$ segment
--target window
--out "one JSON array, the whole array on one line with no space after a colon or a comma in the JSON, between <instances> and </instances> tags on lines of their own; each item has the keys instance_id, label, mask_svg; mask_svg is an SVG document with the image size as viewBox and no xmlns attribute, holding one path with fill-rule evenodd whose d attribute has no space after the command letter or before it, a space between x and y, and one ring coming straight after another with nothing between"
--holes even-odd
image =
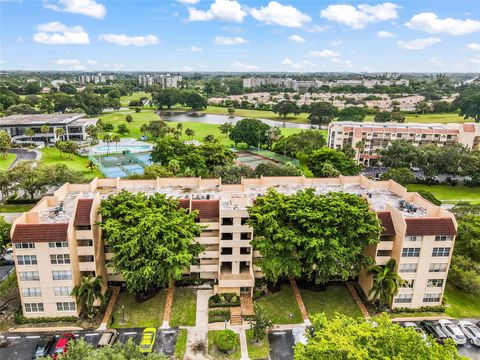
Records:
<instances>
[{"instance_id":1,"label":"window","mask_svg":"<svg viewBox=\"0 0 480 360\"><path fill-rule=\"evenodd\" d=\"M222 226L229 226L233 225L233 218L222 218Z\"/></svg>"},{"instance_id":2,"label":"window","mask_svg":"<svg viewBox=\"0 0 480 360\"><path fill-rule=\"evenodd\" d=\"M410 280L404 280L406 281L401 284L401 287L406 288L413 288L414 284L414 280L412 279Z\"/></svg>"},{"instance_id":3,"label":"window","mask_svg":"<svg viewBox=\"0 0 480 360\"><path fill-rule=\"evenodd\" d=\"M422 241L423 239L423 237L421 236L408 236L404 239L407 241Z\"/></svg>"},{"instance_id":4,"label":"window","mask_svg":"<svg viewBox=\"0 0 480 360\"><path fill-rule=\"evenodd\" d=\"M77 245L80 247L89 246L93 246L93 240L89 239L85 239L87 240L77 240Z\"/></svg>"},{"instance_id":5,"label":"window","mask_svg":"<svg viewBox=\"0 0 480 360\"><path fill-rule=\"evenodd\" d=\"M93 262L94 260L94 256L92 255L82 255L78 256L78 261L81 262Z\"/></svg>"},{"instance_id":6,"label":"window","mask_svg":"<svg viewBox=\"0 0 480 360\"><path fill-rule=\"evenodd\" d=\"M69 254L52 254L54 255L50 255L50 258L51 264L70 264L70 258Z\"/></svg>"},{"instance_id":7,"label":"window","mask_svg":"<svg viewBox=\"0 0 480 360\"><path fill-rule=\"evenodd\" d=\"M17 257L17 261L18 265L37 265L37 259L36 255L20 255L18 256Z\"/></svg>"},{"instance_id":8,"label":"window","mask_svg":"<svg viewBox=\"0 0 480 360\"><path fill-rule=\"evenodd\" d=\"M427 287L442 287L444 282L444 279L429 279L427 283Z\"/></svg>"},{"instance_id":9,"label":"window","mask_svg":"<svg viewBox=\"0 0 480 360\"><path fill-rule=\"evenodd\" d=\"M58 302L56 303L57 307L57 311L73 311L76 309L76 305L75 302Z\"/></svg>"},{"instance_id":10,"label":"window","mask_svg":"<svg viewBox=\"0 0 480 360\"><path fill-rule=\"evenodd\" d=\"M26 303L24 304L25 310L25 312L29 313L34 312L43 312L44 310L44 308L43 303Z\"/></svg>"},{"instance_id":11,"label":"window","mask_svg":"<svg viewBox=\"0 0 480 360\"><path fill-rule=\"evenodd\" d=\"M241 225L246 225L248 218L249 217L242 217L241 220Z\"/></svg>"},{"instance_id":12,"label":"window","mask_svg":"<svg viewBox=\"0 0 480 360\"><path fill-rule=\"evenodd\" d=\"M402 273L416 273L417 269L417 264L401 264L399 267L399 272Z\"/></svg>"},{"instance_id":13,"label":"window","mask_svg":"<svg viewBox=\"0 0 480 360\"><path fill-rule=\"evenodd\" d=\"M394 299L394 303L411 303L412 299L412 295L408 294L400 294Z\"/></svg>"},{"instance_id":14,"label":"window","mask_svg":"<svg viewBox=\"0 0 480 360\"><path fill-rule=\"evenodd\" d=\"M450 241L454 238L450 235L438 235L435 237L435 241Z\"/></svg>"},{"instance_id":15,"label":"window","mask_svg":"<svg viewBox=\"0 0 480 360\"><path fill-rule=\"evenodd\" d=\"M22 293L23 297L39 297L42 295L41 292L41 288L22 288Z\"/></svg>"},{"instance_id":16,"label":"window","mask_svg":"<svg viewBox=\"0 0 480 360\"><path fill-rule=\"evenodd\" d=\"M402 257L419 257L420 249L421 248L403 248L402 251Z\"/></svg>"},{"instance_id":17,"label":"window","mask_svg":"<svg viewBox=\"0 0 480 360\"><path fill-rule=\"evenodd\" d=\"M432 256L435 257L442 257L449 256L450 252L450 248L446 247L435 247L434 249L433 247Z\"/></svg>"},{"instance_id":18,"label":"window","mask_svg":"<svg viewBox=\"0 0 480 360\"><path fill-rule=\"evenodd\" d=\"M76 230L91 230L91 225L78 225L80 226L76 226Z\"/></svg>"},{"instance_id":19,"label":"window","mask_svg":"<svg viewBox=\"0 0 480 360\"><path fill-rule=\"evenodd\" d=\"M240 254L243 255L247 255L251 253L251 248L247 247L241 247L240 250Z\"/></svg>"},{"instance_id":20,"label":"window","mask_svg":"<svg viewBox=\"0 0 480 360\"><path fill-rule=\"evenodd\" d=\"M229 247L222 247L221 250L221 255L232 255L233 253L233 248Z\"/></svg>"},{"instance_id":21,"label":"window","mask_svg":"<svg viewBox=\"0 0 480 360\"><path fill-rule=\"evenodd\" d=\"M23 281L38 281L39 279L39 275L38 271L29 271L25 272L20 272L20 280Z\"/></svg>"},{"instance_id":22,"label":"window","mask_svg":"<svg viewBox=\"0 0 480 360\"><path fill-rule=\"evenodd\" d=\"M240 239L243 240L251 240L252 238L252 233L248 232L245 232L241 233Z\"/></svg>"},{"instance_id":23,"label":"window","mask_svg":"<svg viewBox=\"0 0 480 360\"><path fill-rule=\"evenodd\" d=\"M60 241L58 242L49 242L49 248L59 248L68 247L68 242L66 241Z\"/></svg>"},{"instance_id":24,"label":"window","mask_svg":"<svg viewBox=\"0 0 480 360\"><path fill-rule=\"evenodd\" d=\"M423 301L424 302L440 302L441 294L437 294L427 293L429 294L424 294Z\"/></svg>"},{"instance_id":25,"label":"window","mask_svg":"<svg viewBox=\"0 0 480 360\"><path fill-rule=\"evenodd\" d=\"M445 272L447 268L447 264L445 263L432 263L429 268L429 272Z\"/></svg>"},{"instance_id":26,"label":"window","mask_svg":"<svg viewBox=\"0 0 480 360\"><path fill-rule=\"evenodd\" d=\"M221 240L233 240L233 233L222 233L221 236Z\"/></svg>"},{"instance_id":27,"label":"window","mask_svg":"<svg viewBox=\"0 0 480 360\"><path fill-rule=\"evenodd\" d=\"M391 256L391 250L377 250L377 252L376 256L382 257L387 256Z\"/></svg>"},{"instance_id":28,"label":"window","mask_svg":"<svg viewBox=\"0 0 480 360\"><path fill-rule=\"evenodd\" d=\"M26 249L35 248L35 243L29 242L27 243L15 243L15 248L18 249Z\"/></svg>"},{"instance_id":29,"label":"window","mask_svg":"<svg viewBox=\"0 0 480 360\"><path fill-rule=\"evenodd\" d=\"M66 287L54 287L54 292L55 296L70 296L71 292L72 292L73 288L69 286L64 286Z\"/></svg>"},{"instance_id":30,"label":"window","mask_svg":"<svg viewBox=\"0 0 480 360\"><path fill-rule=\"evenodd\" d=\"M52 271L52 274L53 280L70 280L72 279L72 275L71 271Z\"/></svg>"}]
</instances>

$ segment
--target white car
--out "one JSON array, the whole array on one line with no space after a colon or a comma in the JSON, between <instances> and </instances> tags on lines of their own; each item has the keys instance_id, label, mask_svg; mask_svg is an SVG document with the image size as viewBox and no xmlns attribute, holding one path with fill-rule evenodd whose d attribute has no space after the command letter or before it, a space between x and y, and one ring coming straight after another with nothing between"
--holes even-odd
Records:
<instances>
[{"instance_id":1,"label":"white car","mask_svg":"<svg viewBox=\"0 0 480 360\"><path fill-rule=\"evenodd\" d=\"M459 326L460 328L468 339L471 344L476 346L480 346L480 329L472 323L469 321L459 321Z\"/></svg>"},{"instance_id":2,"label":"white car","mask_svg":"<svg viewBox=\"0 0 480 360\"><path fill-rule=\"evenodd\" d=\"M449 320L446 320L442 319L444 320L439 320L439 324L443 332L450 338L458 345L462 345L466 343L466 337L458 326Z\"/></svg>"},{"instance_id":3,"label":"white car","mask_svg":"<svg viewBox=\"0 0 480 360\"><path fill-rule=\"evenodd\" d=\"M7 263L13 263L14 260L13 255L13 248L7 248L2 256L0 256L0 258L4 260Z\"/></svg>"},{"instance_id":4,"label":"white car","mask_svg":"<svg viewBox=\"0 0 480 360\"><path fill-rule=\"evenodd\" d=\"M301 343L302 344L306 345L308 340L307 341L306 332L306 328L302 327L296 327L292 329L292 333L294 340L295 344Z\"/></svg>"},{"instance_id":5,"label":"white car","mask_svg":"<svg viewBox=\"0 0 480 360\"><path fill-rule=\"evenodd\" d=\"M427 337L424 331L416 324L412 322L406 322L402 325L406 328L412 328L425 340L427 340Z\"/></svg>"}]
</instances>

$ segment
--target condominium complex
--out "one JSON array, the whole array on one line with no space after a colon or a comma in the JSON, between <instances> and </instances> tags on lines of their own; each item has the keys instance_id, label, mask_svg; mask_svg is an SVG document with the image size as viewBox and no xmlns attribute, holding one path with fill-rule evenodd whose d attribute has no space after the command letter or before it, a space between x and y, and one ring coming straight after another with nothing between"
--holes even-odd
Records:
<instances>
[{"instance_id":1,"label":"condominium complex","mask_svg":"<svg viewBox=\"0 0 480 360\"><path fill-rule=\"evenodd\" d=\"M457 143L461 144L470 149L480 150L480 124L473 123L439 124L405 123L388 123L356 122L347 121L343 122L333 122L329 124L328 133L328 147L336 149L342 149L348 147L353 147L356 152L356 157L360 164L368 166L375 165L379 158L378 151L387 147L392 141L401 139L409 141L415 146L431 144L439 146L445 146ZM360 142L363 146L357 146Z\"/></svg>"},{"instance_id":2,"label":"condominium complex","mask_svg":"<svg viewBox=\"0 0 480 360\"><path fill-rule=\"evenodd\" d=\"M147 75L143 74L138 76L138 80L140 85L150 86L155 84L160 85L162 89L171 87L175 88L178 87L178 83L182 81L182 76L178 75L169 75L171 74L161 75L157 74L153 75L147 74Z\"/></svg>"},{"instance_id":3,"label":"condominium complex","mask_svg":"<svg viewBox=\"0 0 480 360\"><path fill-rule=\"evenodd\" d=\"M347 192L363 198L369 203L371 210L377 213L383 227L379 243L364 250L379 264L384 264L391 258L397 259L398 271L408 283L394 299L393 306L412 307L441 304L457 227L454 216L446 210L431 204L416 193L411 193L393 181L374 182L362 176L332 178L278 177L265 177L258 179L244 179L239 185L223 185L220 179L180 178L160 178L148 180L95 179L87 184L65 184L50 196L45 197L33 208L14 221L11 232L19 287L24 314L28 317L77 315L80 310L70 294L73 287L80 282L81 276L103 276L105 290L108 283L122 281L121 274L115 274L108 265L114 255L105 243L98 225L98 209L102 200L123 190L148 194L161 193L179 200L179 207L198 212L197 222L206 227L195 240L206 247L195 264L186 269L186 273L197 274L202 278L215 279L214 291L252 293L256 278L262 277L261 269L257 266L261 254L250 246L253 231L247 224L249 207L271 187L288 195L306 188L313 188L318 195L333 192ZM373 279L363 271L359 278L359 283L367 295Z\"/></svg>"},{"instance_id":4,"label":"condominium complex","mask_svg":"<svg viewBox=\"0 0 480 360\"><path fill-rule=\"evenodd\" d=\"M105 75L100 73L98 74L92 74L80 75L78 78L78 82L81 84L94 83L94 84L107 82L107 80L113 81L116 79L116 75L111 74L109 75Z\"/></svg>"}]
</instances>

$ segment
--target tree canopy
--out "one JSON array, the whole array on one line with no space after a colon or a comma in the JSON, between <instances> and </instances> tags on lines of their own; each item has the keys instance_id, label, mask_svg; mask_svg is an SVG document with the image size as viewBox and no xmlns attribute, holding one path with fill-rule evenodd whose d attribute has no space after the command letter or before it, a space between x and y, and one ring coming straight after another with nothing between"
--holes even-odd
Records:
<instances>
[{"instance_id":1,"label":"tree canopy","mask_svg":"<svg viewBox=\"0 0 480 360\"><path fill-rule=\"evenodd\" d=\"M300 113L300 109L295 102L289 100L285 100L279 102L272 106L272 111L280 116L286 118L288 114L292 114L297 115Z\"/></svg>"},{"instance_id":2,"label":"tree canopy","mask_svg":"<svg viewBox=\"0 0 480 360\"><path fill-rule=\"evenodd\" d=\"M316 150L320 149L325 146L326 143L323 135L320 131L312 130L303 130L299 133L293 134L286 137L285 136L281 136L278 141L276 141L273 147L273 151L277 153L291 157L296 157L298 153L309 154Z\"/></svg>"},{"instance_id":3,"label":"tree canopy","mask_svg":"<svg viewBox=\"0 0 480 360\"><path fill-rule=\"evenodd\" d=\"M471 86L462 91L453 103L453 107L460 109L460 115L467 119L471 118L476 122L480 122L480 86Z\"/></svg>"},{"instance_id":4,"label":"tree canopy","mask_svg":"<svg viewBox=\"0 0 480 360\"><path fill-rule=\"evenodd\" d=\"M318 177L328 177L324 171L325 164L328 164L342 174L347 176L352 175L356 175L360 172L361 168L354 160L341 151L324 147L324 148L315 151L310 154L307 159L307 165L314 175Z\"/></svg>"},{"instance_id":5,"label":"tree canopy","mask_svg":"<svg viewBox=\"0 0 480 360\"><path fill-rule=\"evenodd\" d=\"M309 119L312 124L327 123L331 121L337 115L338 111L335 106L328 102L315 102L310 105L309 110Z\"/></svg>"},{"instance_id":6,"label":"tree canopy","mask_svg":"<svg viewBox=\"0 0 480 360\"><path fill-rule=\"evenodd\" d=\"M341 121L350 121L363 122L367 114L367 112L364 108L355 106L351 106L341 110L338 113L338 120Z\"/></svg>"},{"instance_id":7,"label":"tree canopy","mask_svg":"<svg viewBox=\"0 0 480 360\"><path fill-rule=\"evenodd\" d=\"M145 292L157 287L163 287L173 280L178 279L183 275L184 270L203 249L201 245L195 242L194 238L200 234L202 227L195 222L196 212L189 213L186 209L179 208L177 201L162 194L156 193L150 196L141 193L133 194L125 190L116 195L113 195L102 201L100 208L102 219L100 225L104 233L106 245L112 247L114 255L111 261L112 268L121 274L129 290L135 292Z\"/></svg>"},{"instance_id":8,"label":"tree canopy","mask_svg":"<svg viewBox=\"0 0 480 360\"><path fill-rule=\"evenodd\" d=\"M268 138L267 133L270 128L270 126L257 119L246 118L237 122L235 126L230 130L229 137L236 144L241 143L245 143L251 146L260 146L268 143Z\"/></svg>"},{"instance_id":9,"label":"tree canopy","mask_svg":"<svg viewBox=\"0 0 480 360\"><path fill-rule=\"evenodd\" d=\"M324 283L333 279L345 280L358 274L362 266L369 265L370 261L364 254L365 247L378 242L381 228L375 213L369 210L368 204L361 198L353 194L332 192L322 195L316 195L313 189L307 189L292 195L281 194L271 188L265 195L257 198L255 204L248 209L249 217L248 224L254 229L255 237L252 241L252 246L262 254L260 266L265 277L269 280L275 282L282 277L305 277L318 283Z\"/></svg>"}]
</instances>

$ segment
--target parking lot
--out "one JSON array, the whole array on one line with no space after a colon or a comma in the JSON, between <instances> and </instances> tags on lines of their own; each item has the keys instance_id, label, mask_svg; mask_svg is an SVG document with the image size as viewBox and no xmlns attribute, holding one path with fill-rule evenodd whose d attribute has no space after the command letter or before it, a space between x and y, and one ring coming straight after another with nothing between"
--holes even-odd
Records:
<instances>
[{"instance_id":1,"label":"parking lot","mask_svg":"<svg viewBox=\"0 0 480 360\"><path fill-rule=\"evenodd\" d=\"M9 341L9 346L0 349L0 359L5 360L24 360L31 359L37 344L42 337L53 336L59 337L62 333L50 333L24 334L10 333L5 336ZM168 356L172 356L175 352L175 348L177 336L177 329L157 329L157 333L154 348L155 353L162 353ZM143 328L132 328L130 329L119 329L119 334L117 342L126 343L130 338L137 346L142 338ZM74 331L76 338L81 338L96 347L101 336L102 332L98 331Z\"/></svg>"}]
</instances>

